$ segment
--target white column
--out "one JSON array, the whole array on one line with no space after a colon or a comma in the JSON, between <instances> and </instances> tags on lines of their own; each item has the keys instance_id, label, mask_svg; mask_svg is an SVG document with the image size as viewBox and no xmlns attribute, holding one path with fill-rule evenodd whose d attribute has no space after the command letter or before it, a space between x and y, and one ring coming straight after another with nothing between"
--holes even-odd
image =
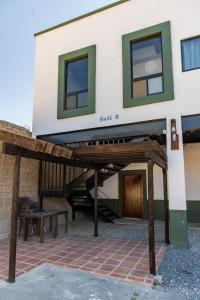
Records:
<instances>
[{"instance_id":1,"label":"white column","mask_svg":"<svg viewBox=\"0 0 200 300\"><path fill-rule=\"evenodd\" d=\"M184 158L183 145L182 134L182 130L181 117L176 115L177 116L173 116L167 119L167 144L168 166L168 187L169 209L171 210L186 210L186 190L185 179ZM177 132L179 135L179 150L171 150L171 135L170 120L171 118L175 118L176 120Z\"/></svg>"},{"instance_id":2,"label":"white column","mask_svg":"<svg viewBox=\"0 0 200 300\"><path fill-rule=\"evenodd\" d=\"M167 120L168 131L167 132L167 143L168 165L168 188L169 210L170 232L170 241L172 246L176 248L188 248L188 241L187 218L186 191L185 178L184 161L184 157L182 135L182 131L181 116L171 116ZM172 118L176 119L177 134L179 135L179 150L171 150L171 128L170 119Z\"/></svg>"}]
</instances>

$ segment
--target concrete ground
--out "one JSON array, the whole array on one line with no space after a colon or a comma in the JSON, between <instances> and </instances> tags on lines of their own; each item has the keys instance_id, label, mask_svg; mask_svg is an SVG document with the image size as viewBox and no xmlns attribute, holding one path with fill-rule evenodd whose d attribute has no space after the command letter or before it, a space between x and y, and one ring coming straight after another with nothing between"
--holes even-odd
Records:
<instances>
[{"instance_id":1,"label":"concrete ground","mask_svg":"<svg viewBox=\"0 0 200 300\"><path fill-rule=\"evenodd\" d=\"M0 300L77 300L151 300L180 300L180 297L173 294L163 292L162 289L153 290L154 289L107 278L100 277L83 272L59 267L49 264L44 264L17 278L16 282L12 284L0 281ZM183 296L181 299L185 299Z\"/></svg>"}]
</instances>

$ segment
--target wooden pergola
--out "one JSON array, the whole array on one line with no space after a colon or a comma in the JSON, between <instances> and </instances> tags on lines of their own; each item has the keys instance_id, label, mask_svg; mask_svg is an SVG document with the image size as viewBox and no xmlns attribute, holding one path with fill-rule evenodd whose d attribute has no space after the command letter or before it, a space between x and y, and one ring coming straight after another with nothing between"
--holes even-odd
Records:
<instances>
[{"instance_id":1,"label":"wooden pergola","mask_svg":"<svg viewBox=\"0 0 200 300\"><path fill-rule=\"evenodd\" d=\"M167 184L167 156L165 150L155 141L151 141L136 143L97 145L93 146L76 148L72 150L47 142L20 135L10 132L4 130L0 130L0 139L1 143L0 152L6 154L15 156L13 184L12 201L11 226L9 265L9 282L15 282L16 260L17 228L17 200L19 196L20 161L22 157L34 159L41 161L45 161L56 162L70 165L76 167L81 167L95 170L94 208L94 235L98 237L98 171L103 165L111 163L147 163L148 167L148 221L149 243L149 255L150 273L156 275L155 252L154 221L154 211L153 166L155 164L162 168L163 174L164 198L165 232L165 242L169 245L169 224L168 207Z\"/></svg>"},{"instance_id":2,"label":"wooden pergola","mask_svg":"<svg viewBox=\"0 0 200 300\"><path fill-rule=\"evenodd\" d=\"M11 155L15 155L13 175L12 197L11 220L10 246L9 255L9 268L8 281L11 283L15 281L16 271L16 257L17 235L17 202L19 195L20 166L21 157L30 158L40 160L45 158L51 160L57 159L66 160L70 160L72 155L72 151L68 149L64 148L48 142L43 141L20 135L4 130L0 130L0 153Z\"/></svg>"},{"instance_id":3,"label":"wooden pergola","mask_svg":"<svg viewBox=\"0 0 200 300\"><path fill-rule=\"evenodd\" d=\"M154 275L156 274L155 251L154 221L154 192L153 169L154 164L155 164L162 168L163 176L164 204L165 232L165 240L166 244L169 244L169 215L167 185L167 155L165 150L155 141L145 141L147 142L134 143L99 145L92 146L86 147L75 148L72 154L72 158L78 159L81 161L87 161L90 163L102 164L111 163L147 163L148 169L148 221L149 243L149 255L150 273ZM95 176L95 188L94 195L95 201L94 206L95 236L98 236L98 217L97 212L98 190L98 172L96 169Z\"/></svg>"}]
</instances>

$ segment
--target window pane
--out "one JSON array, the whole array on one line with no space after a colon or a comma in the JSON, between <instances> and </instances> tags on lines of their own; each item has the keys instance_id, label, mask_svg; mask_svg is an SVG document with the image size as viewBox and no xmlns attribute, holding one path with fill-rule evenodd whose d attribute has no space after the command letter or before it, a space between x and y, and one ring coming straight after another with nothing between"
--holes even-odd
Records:
<instances>
[{"instance_id":1,"label":"window pane","mask_svg":"<svg viewBox=\"0 0 200 300\"><path fill-rule=\"evenodd\" d=\"M132 43L132 57L133 79L144 77L155 74L162 73L162 47L161 36L157 36L159 37L150 38L142 41Z\"/></svg>"},{"instance_id":2,"label":"window pane","mask_svg":"<svg viewBox=\"0 0 200 300\"><path fill-rule=\"evenodd\" d=\"M147 96L147 91L146 80L143 80L139 81L133 82L133 97L135 98Z\"/></svg>"},{"instance_id":3,"label":"window pane","mask_svg":"<svg viewBox=\"0 0 200 300\"><path fill-rule=\"evenodd\" d=\"M88 93L86 92L84 93L82 93L78 94L78 107L83 107L88 105Z\"/></svg>"},{"instance_id":4,"label":"window pane","mask_svg":"<svg viewBox=\"0 0 200 300\"><path fill-rule=\"evenodd\" d=\"M76 108L76 95L71 95L73 96L67 96L66 99L66 109L68 110Z\"/></svg>"},{"instance_id":5,"label":"window pane","mask_svg":"<svg viewBox=\"0 0 200 300\"><path fill-rule=\"evenodd\" d=\"M163 83L162 76L159 77L148 79L148 94L152 94L161 93L163 92Z\"/></svg>"},{"instance_id":6,"label":"window pane","mask_svg":"<svg viewBox=\"0 0 200 300\"><path fill-rule=\"evenodd\" d=\"M88 58L84 58L73 62L70 62L66 64L66 72L67 76L66 81L66 93L70 93L80 91L89 89L88 88Z\"/></svg>"},{"instance_id":7,"label":"window pane","mask_svg":"<svg viewBox=\"0 0 200 300\"><path fill-rule=\"evenodd\" d=\"M200 67L200 37L199 37L197 38L196 38L182 42L182 46L183 62L183 68L184 70L188 70L198 68Z\"/></svg>"}]
</instances>

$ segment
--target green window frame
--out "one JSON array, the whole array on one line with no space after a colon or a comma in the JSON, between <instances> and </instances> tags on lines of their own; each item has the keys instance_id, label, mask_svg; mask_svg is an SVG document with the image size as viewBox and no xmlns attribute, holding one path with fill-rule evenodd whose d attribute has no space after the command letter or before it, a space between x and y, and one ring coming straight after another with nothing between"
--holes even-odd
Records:
<instances>
[{"instance_id":1,"label":"green window frame","mask_svg":"<svg viewBox=\"0 0 200 300\"><path fill-rule=\"evenodd\" d=\"M58 73L58 95L57 118L61 119L79 116L91 114L95 113L95 107L96 85L96 44L88 47L84 48L59 56ZM86 57L88 58L88 105L86 106L67 110L65 107L65 67L66 63L72 62Z\"/></svg>"},{"instance_id":2,"label":"green window frame","mask_svg":"<svg viewBox=\"0 0 200 300\"><path fill-rule=\"evenodd\" d=\"M153 26L134 32L127 34L122 36L122 44L123 66L123 107L125 108L143 105L172 100L174 99L173 73L172 64L171 38L170 22L168 21L163 23ZM161 35L162 45L163 72L163 81L164 91L158 94L154 94L142 97L134 98L132 91L132 70L131 47L132 43L147 39L158 35Z\"/></svg>"}]
</instances>

